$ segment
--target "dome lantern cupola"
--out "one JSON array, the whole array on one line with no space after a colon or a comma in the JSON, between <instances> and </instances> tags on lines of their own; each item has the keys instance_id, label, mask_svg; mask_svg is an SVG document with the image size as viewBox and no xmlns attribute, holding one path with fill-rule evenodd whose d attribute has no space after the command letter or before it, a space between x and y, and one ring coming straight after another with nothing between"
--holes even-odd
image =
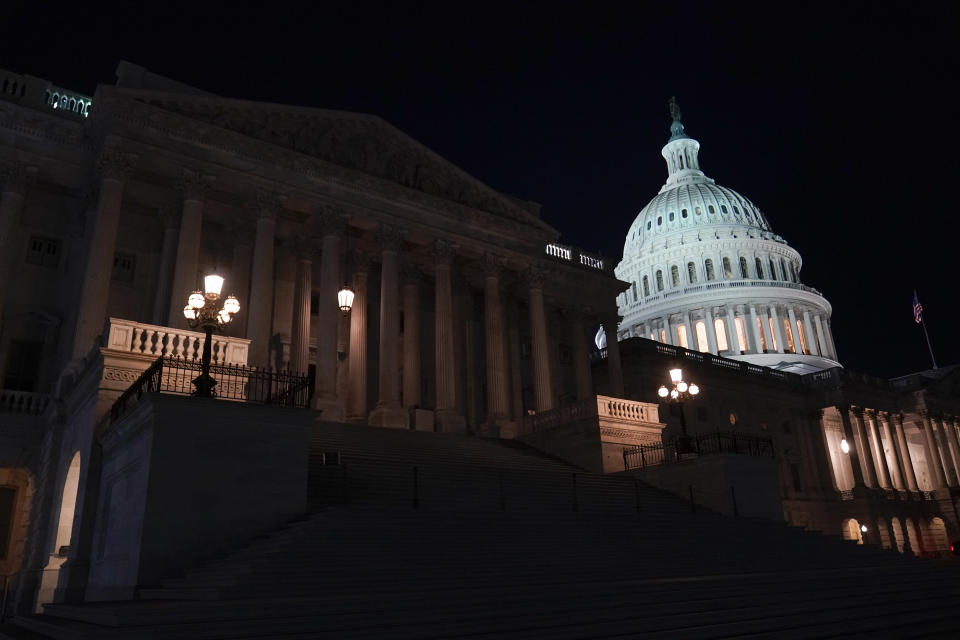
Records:
<instances>
[{"instance_id":1,"label":"dome lantern cupola","mask_svg":"<svg viewBox=\"0 0 960 640\"><path fill-rule=\"evenodd\" d=\"M682 115L675 97L671 97L669 104L672 120L671 129L671 136L661 152L668 165L668 179L661 192L682 184L692 184L706 182L713 183L699 168L698 156L700 145L698 141L689 137L686 133L681 120Z\"/></svg>"}]
</instances>

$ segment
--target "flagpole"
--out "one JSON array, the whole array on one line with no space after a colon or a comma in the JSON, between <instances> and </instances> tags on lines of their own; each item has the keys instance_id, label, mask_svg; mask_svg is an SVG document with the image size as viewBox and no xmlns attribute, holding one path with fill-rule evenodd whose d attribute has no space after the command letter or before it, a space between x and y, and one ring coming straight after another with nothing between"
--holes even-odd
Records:
<instances>
[{"instance_id":1,"label":"flagpole","mask_svg":"<svg viewBox=\"0 0 960 640\"><path fill-rule=\"evenodd\" d=\"M921 318L921 325L923 329L931 359L933 367L931 367L935 370L938 368L935 360L930 341L928 333L925 326L925 322Z\"/></svg>"}]
</instances>

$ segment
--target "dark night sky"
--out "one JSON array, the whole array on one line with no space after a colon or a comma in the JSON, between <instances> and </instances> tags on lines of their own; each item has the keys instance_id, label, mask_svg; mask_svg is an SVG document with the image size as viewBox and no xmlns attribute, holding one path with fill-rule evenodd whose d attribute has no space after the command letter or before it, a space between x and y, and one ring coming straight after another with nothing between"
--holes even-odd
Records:
<instances>
[{"instance_id":1,"label":"dark night sky","mask_svg":"<svg viewBox=\"0 0 960 640\"><path fill-rule=\"evenodd\" d=\"M658 190L667 175L660 151L668 136L667 97L678 95L689 134L702 142L701 165L709 176L753 200L805 261L802 279L825 293L834 306L833 324L840 358L849 368L890 377L930 367L922 332L911 316L912 289L918 289L939 365L960 362L960 343L953 329L957 267L947 259L956 246L956 206L946 190L957 180L957 109L951 91L958 80L958 10L919 2L890 9L866 2L808 7L800 3L758 5L658 3L624 12L615 5L553 3L497 10L493 4L379 7L358 3L296 7L274 2L252 10L231 2L207 13L208 3L147 5L130 3L107 10L97 3L74 3L73 9L7 1L1 9L0 67L45 78L62 86L91 93L98 82L112 83L117 62L125 58L158 73L226 96L378 114L494 188L544 204L543 217L562 232L564 241L620 259L624 235L636 214Z\"/></svg>"}]
</instances>

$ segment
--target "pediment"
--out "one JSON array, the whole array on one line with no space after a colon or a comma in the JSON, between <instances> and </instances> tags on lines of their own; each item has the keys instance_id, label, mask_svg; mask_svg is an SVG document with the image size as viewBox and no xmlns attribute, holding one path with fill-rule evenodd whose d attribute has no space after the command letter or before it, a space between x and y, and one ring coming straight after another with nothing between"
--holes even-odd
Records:
<instances>
[{"instance_id":1,"label":"pediment","mask_svg":"<svg viewBox=\"0 0 960 640\"><path fill-rule=\"evenodd\" d=\"M379 117L374 115L228 99L219 97L175 95L163 92L128 90L124 94L145 104L220 128L399 184L434 196L516 221L549 232L556 233L534 213L540 207L497 192Z\"/></svg>"}]
</instances>

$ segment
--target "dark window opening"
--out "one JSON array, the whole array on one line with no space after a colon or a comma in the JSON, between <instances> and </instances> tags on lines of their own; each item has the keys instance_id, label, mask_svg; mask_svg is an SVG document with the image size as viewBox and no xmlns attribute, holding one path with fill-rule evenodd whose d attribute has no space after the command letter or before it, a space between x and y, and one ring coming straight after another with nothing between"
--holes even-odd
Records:
<instances>
[{"instance_id":1,"label":"dark window opening","mask_svg":"<svg viewBox=\"0 0 960 640\"><path fill-rule=\"evenodd\" d=\"M311 294L310 305L310 314L313 316L319 316L319 294Z\"/></svg>"},{"instance_id":2,"label":"dark window opening","mask_svg":"<svg viewBox=\"0 0 960 640\"><path fill-rule=\"evenodd\" d=\"M17 491L15 487L0 487L0 560L7 558L9 545L11 537L14 515L15 500Z\"/></svg>"},{"instance_id":3,"label":"dark window opening","mask_svg":"<svg viewBox=\"0 0 960 640\"><path fill-rule=\"evenodd\" d=\"M128 282L133 282L134 278L136 262L136 257L130 254L120 253L115 253L114 257L111 277L113 281Z\"/></svg>"},{"instance_id":4,"label":"dark window opening","mask_svg":"<svg viewBox=\"0 0 960 640\"><path fill-rule=\"evenodd\" d=\"M37 388L43 343L39 341L11 340L8 347L4 379L4 388L10 390L33 392Z\"/></svg>"},{"instance_id":5,"label":"dark window opening","mask_svg":"<svg viewBox=\"0 0 960 640\"><path fill-rule=\"evenodd\" d=\"M54 239L37 236L31 237L26 259L27 263L51 268L55 268L59 265L59 261L61 250L61 241Z\"/></svg>"},{"instance_id":6,"label":"dark window opening","mask_svg":"<svg viewBox=\"0 0 960 640\"><path fill-rule=\"evenodd\" d=\"M793 485L793 489L796 493L802 491L802 484L801 482L799 465L794 463L790 463L790 469L791 477Z\"/></svg>"}]
</instances>

